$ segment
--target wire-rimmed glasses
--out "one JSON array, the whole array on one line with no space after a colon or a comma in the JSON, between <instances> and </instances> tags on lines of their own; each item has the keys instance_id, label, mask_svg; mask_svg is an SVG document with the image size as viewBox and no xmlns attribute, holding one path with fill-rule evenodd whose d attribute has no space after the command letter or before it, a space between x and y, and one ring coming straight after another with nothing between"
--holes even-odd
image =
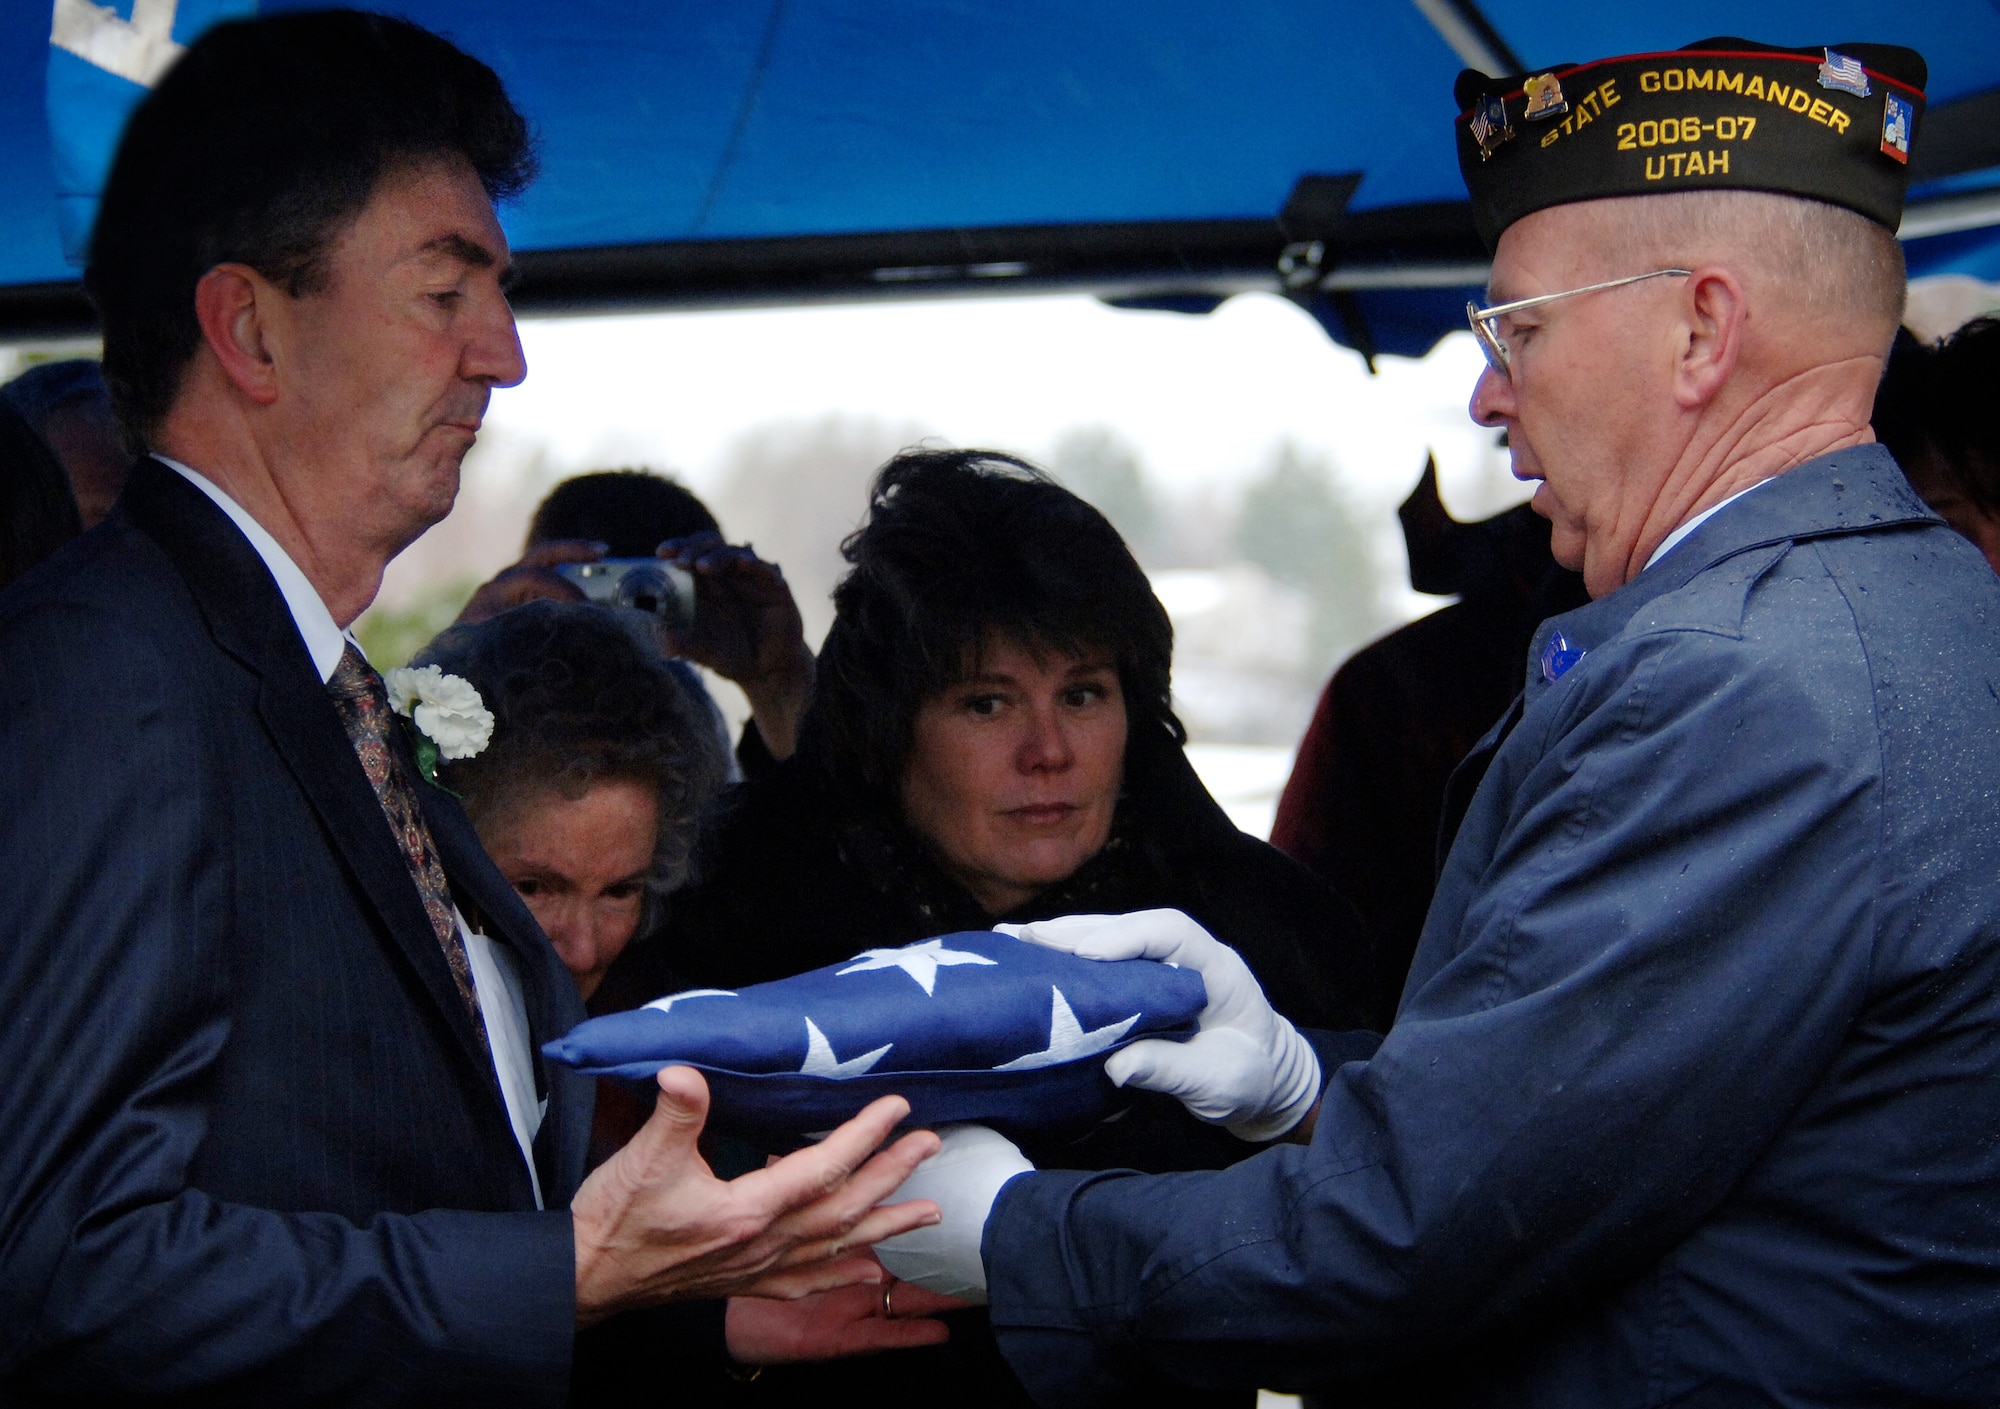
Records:
<instances>
[{"instance_id":1,"label":"wire-rimmed glasses","mask_svg":"<svg viewBox=\"0 0 2000 1409\"><path fill-rule=\"evenodd\" d=\"M1510 375L1509 352L1498 332L1498 320L1506 315L1577 295L1612 289L1655 278L1669 276L1688 276L1693 271L1682 268L1667 268L1593 284L1569 290L1522 299L1483 308L1472 302L1467 302L1466 311L1471 328L1480 344L1489 366L1503 377Z\"/></svg>"}]
</instances>

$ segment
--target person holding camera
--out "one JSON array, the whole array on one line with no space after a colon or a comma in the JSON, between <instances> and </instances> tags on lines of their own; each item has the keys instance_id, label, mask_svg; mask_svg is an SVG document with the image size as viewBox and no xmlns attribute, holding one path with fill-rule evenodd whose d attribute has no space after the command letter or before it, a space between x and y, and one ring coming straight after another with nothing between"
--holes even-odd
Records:
<instances>
[{"instance_id":1,"label":"person holding camera","mask_svg":"<svg viewBox=\"0 0 2000 1409\"><path fill-rule=\"evenodd\" d=\"M457 619L462 624L479 622L533 600L618 602L616 586L657 557L689 587L672 588L672 577L643 609L660 616L662 648L711 669L743 689L752 711L737 752L746 772L792 755L814 677L814 661L792 593L779 566L761 559L749 547L727 544L714 517L694 494L670 479L625 469L576 476L557 486L535 512L521 559L478 588ZM618 570L615 576L584 573L600 565Z\"/></svg>"}]
</instances>

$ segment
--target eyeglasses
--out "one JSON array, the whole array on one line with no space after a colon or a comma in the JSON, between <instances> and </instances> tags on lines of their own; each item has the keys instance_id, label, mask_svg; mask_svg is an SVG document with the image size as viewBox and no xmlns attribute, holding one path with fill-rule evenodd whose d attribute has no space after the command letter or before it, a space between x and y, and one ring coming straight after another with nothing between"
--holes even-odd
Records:
<instances>
[{"instance_id":1,"label":"eyeglasses","mask_svg":"<svg viewBox=\"0 0 2000 1409\"><path fill-rule=\"evenodd\" d=\"M1573 296L1612 289L1655 278L1669 276L1683 277L1692 274L1689 269L1669 268L1621 278L1560 292L1532 297L1483 308L1472 302L1467 302L1466 311L1471 328L1478 340L1489 366L1503 377L1510 375L1509 350L1498 334L1498 319L1507 315Z\"/></svg>"}]
</instances>

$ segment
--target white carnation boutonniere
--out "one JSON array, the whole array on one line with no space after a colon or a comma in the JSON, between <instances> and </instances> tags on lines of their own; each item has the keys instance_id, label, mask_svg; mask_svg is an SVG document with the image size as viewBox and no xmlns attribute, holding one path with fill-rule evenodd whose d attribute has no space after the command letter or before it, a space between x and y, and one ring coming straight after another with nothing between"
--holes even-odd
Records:
<instances>
[{"instance_id":1,"label":"white carnation boutonniere","mask_svg":"<svg viewBox=\"0 0 2000 1409\"><path fill-rule=\"evenodd\" d=\"M403 667L388 670L383 678L390 705L396 713L410 719L416 728L415 755L424 780L440 787L435 773L440 759L457 760L472 758L487 748L496 721L473 685L462 677L445 673L435 665L418 668Z\"/></svg>"}]
</instances>

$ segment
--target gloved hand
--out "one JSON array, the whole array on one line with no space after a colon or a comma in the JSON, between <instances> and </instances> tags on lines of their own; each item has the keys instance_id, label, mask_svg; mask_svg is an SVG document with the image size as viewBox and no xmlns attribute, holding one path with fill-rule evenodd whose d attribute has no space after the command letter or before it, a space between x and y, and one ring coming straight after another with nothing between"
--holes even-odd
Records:
<instances>
[{"instance_id":1,"label":"gloved hand","mask_svg":"<svg viewBox=\"0 0 2000 1409\"><path fill-rule=\"evenodd\" d=\"M972 1304L986 1303L986 1280L981 1254L984 1227L1001 1187L1013 1178L1035 1169L1012 1142L986 1126L969 1124L943 1125L936 1130L943 1142L940 1151L924 1161L885 1204L925 1198L936 1202L943 1216L937 1224L894 1236L875 1245L875 1254L891 1275Z\"/></svg>"},{"instance_id":2,"label":"gloved hand","mask_svg":"<svg viewBox=\"0 0 2000 1409\"><path fill-rule=\"evenodd\" d=\"M1112 1082L1173 1095L1202 1121L1221 1125L1245 1141L1271 1141L1291 1130L1312 1108L1320 1093L1321 1069L1315 1053L1289 1021L1274 1012L1242 958L1178 909L1154 909L1120 916L1080 915L996 928L1024 940L1096 960L1147 958L1164 961L1200 972L1209 994L1196 1036L1184 1042L1144 1038L1112 1054L1104 1067Z\"/></svg>"}]
</instances>

